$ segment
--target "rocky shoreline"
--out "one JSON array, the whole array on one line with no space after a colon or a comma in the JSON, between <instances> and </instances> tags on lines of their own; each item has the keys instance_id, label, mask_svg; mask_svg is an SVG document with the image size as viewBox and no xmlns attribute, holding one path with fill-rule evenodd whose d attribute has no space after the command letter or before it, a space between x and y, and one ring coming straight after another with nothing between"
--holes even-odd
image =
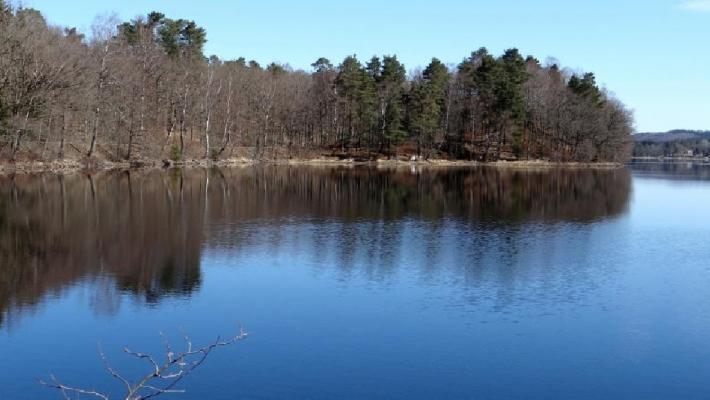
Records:
<instances>
[{"instance_id":1,"label":"rocky shoreline","mask_svg":"<svg viewBox=\"0 0 710 400\"><path fill-rule=\"evenodd\" d=\"M194 159L181 161L163 160L135 160L122 162L96 161L89 163L71 159L50 161L14 162L0 163L0 174L37 173L59 173L92 172L116 170L146 169L189 168L224 167L232 167L258 165L346 166L367 166L387 168L394 167L459 167L488 166L506 168L573 168L596 169L614 169L624 167L623 163L605 162L588 163L576 162L557 162L541 160L483 162L463 160L391 160L387 159L369 160L342 159L331 157L320 157L322 158L302 159L259 160L244 158L236 158L220 160Z\"/></svg>"}]
</instances>

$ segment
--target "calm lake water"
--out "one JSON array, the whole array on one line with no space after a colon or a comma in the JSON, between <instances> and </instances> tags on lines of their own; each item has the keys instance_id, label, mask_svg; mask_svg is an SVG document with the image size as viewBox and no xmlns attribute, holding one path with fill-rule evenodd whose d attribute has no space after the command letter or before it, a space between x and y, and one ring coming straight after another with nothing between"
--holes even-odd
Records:
<instances>
[{"instance_id":1,"label":"calm lake water","mask_svg":"<svg viewBox=\"0 0 710 400\"><path fill-rule=\"evenodd\" d=\"M639 164L616 171L567 170L523 171L490 168L381 170L366 168L251 167L227 169L4 177L0 178L0 399L60 399L60 394L38 386L35 380L54 372L65 383L119 393L121 388L105 373L97 353L98 341L115 367L131 377L145 371L145 366L121 355L122 347L162 354L161 331L178 344L181 328L200 344L236 332L239 322L251 333L246 341L218 351L181 386L189 391L178 399L433 399L708 399L710 394L710 166Z\"/></svg>"}]
</instances>

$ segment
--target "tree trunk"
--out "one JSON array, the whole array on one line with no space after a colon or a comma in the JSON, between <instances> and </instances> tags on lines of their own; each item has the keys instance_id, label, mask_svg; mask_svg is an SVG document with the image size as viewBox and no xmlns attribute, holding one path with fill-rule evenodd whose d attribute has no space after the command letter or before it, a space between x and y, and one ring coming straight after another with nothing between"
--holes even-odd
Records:
<instances>
[{"instance_id":1,"label":"tree trunk","mask_svg":"<svg viewBox=\"0 0 710 400\"><path fill-rule=\"evenodd\" d=\"M183 98L183 106L181 115L180 126L180 155L182 156L184 153L184 142L186 119L187 104L187 100L189 92L189 87L186 79L185 90Z\"/></svg>"},{"instance_id":2,"label":"tree trunk","mask_svg":"<svg viewBox=\"0 0 710 400\"><path fill-rule=\"evenodd\" d=\"M225 150L229 142L230 138L230 131L229 127L230 125L231 107L232 85L232 78L230 77L228 85L228 94L227 98L225 122L224 127L222 145L218 154L220 157Z\"/></svg>"},{"instance_id":3,"label":"tree trunk","mask_svg":"<svg viewBox=\"0 0 710 400\"><path fill-rule=\"evenodd\" d=\"M101 104L103 96L103 92L106 76L106 61L109 50L109 43L107 42L105 46L101 62L101 69L99 73L97 92L97 104L94 110L95 112L94 121L91 138L89 149L87 153L87 157L92 157L96 146L98 128L100 122Z\"/></svg>"},{"instance_id":4,"label":"tree trunk","mask_svg":"<svg viewBox=\"0 0 710 400\"><path fill-rule=\"evenodd\" d=\"M25 115L23 124L22 128L16 129L13 141L12 149L12 153L11 160L15 161L17 154L19 151L21 141L21 137L23 133L27 128L30 113L28 109Z\"/></svg>"},{"instance_id":5,"label":"tree trunk","mask_svg":"<svg viewBox=\"0 0 710 400\"><path fill-rule=\"evenodd\" d=\"M67 119L66 116L66 112L64 112L62 116L62 126L60 132L60 143L58 153L58 157L60 160L64 160L65 136Z\"/></svg>"},{"instance_id":6,"label":"tree trunk","mask_svg":"<svg viewBox=\"0 0 710 400\"><path fill-rule=\"evenodd\" d=\"M204 105L206 114L205 129L205 153L204 158L209 159L211 155L210 152L210 141L209 132L211 119L212 107L210 99L211 99L211 87L214 77L214 71L210 71L208 76L208 80L205 97L205 103ZM217 98L221 92L222 85L220 79L220 83L216 94Z\"/></svg>"}]
</instances>

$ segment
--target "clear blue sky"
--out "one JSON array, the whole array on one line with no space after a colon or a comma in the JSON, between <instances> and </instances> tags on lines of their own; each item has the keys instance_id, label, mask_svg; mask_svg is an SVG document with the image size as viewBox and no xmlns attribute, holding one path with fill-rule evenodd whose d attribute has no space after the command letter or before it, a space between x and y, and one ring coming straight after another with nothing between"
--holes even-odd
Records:
<instances>
[{"instance_id":1,"label":"clear blue sky","mask_svg":"<svg viewBox=\"0 0 710 400\"><path fill-rule=\"evenodd\" d=\"M326 0L279 1L275 0L226 1L214 0L192 1L106 0L23 0L24 6L37 8L45 14L51 23L75 26L87 33L96 14L115 12L124 20L157 9L170 17L193 19L208 31L207 53L226 59L243 57L265 63L273 61L288 63L295 68L306 68L321 55L337 64L345 55L354 53L364 60L375 54L397 54L410 70L425 65L433 55L448 63L458 63L473 50L485 46L497 54L510 47L515 47L544 61L548 56L557 58L564 66L596 73L599 81L635 111L638 131L666 130L675 128L710 129L710 0L606 0L584 1L554 0L498 0L494 1L458 0L360 0L353 2Z\"/></svg>"}]
</instances>

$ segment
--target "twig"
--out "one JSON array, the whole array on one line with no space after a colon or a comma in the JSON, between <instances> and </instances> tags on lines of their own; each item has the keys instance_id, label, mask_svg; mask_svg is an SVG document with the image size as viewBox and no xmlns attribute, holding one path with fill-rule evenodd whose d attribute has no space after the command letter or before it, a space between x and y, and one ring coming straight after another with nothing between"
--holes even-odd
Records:
<instances>
[{"instance_id":1,"label":"twig","mask_svg":"<svg viewBox=\"0 0 710 400\"><path fill-rule=\"evenodd\" d=\"M94 396L98 397L104 400L109 400L109 396L94 390L89 390L71 387L60 383L54 375L49 375L53 383L48 383L42 380L38 381L41 385L60 390L65 400L70 400L70 399L66 392L73 392L78 394L82 394Z\"/></svg>"},{"instance_id":2,"label":"twig","mask_svg":"<svg viewBox=\"0 0 710 400\"><path fill-rule=\"evenodd\" d=\"M142 360L146 360L151 366L151 371L134 383L117 372L110 364L100 345L98 347L99 355L107 372L114 378L122 383L126 389L126 394L122 399L127 400L147 400L165 394L185 393L180 389L174 387L197 368L204 363L211 352L216 348L231 345L246 338L248 333L240 327L237 335L224 341L218 336L214 342L199 348L195 348L187 333L182 332L185 342L186 350L180 353L175 353L164 335L160 333L165 349L166 357L164 363L159 364L154 357L148 354L134 351L124 347L123 352L127 355ZM54 375L50 375L52 384L41 380L38 382L47 387L59 390L65 400L71 400L68 394L69 391L78 395L88 395L100 398L104 400L110 400L109 395L95 390L90 390L69 386L59 382ZM161 385L153 382L165 382Z\"/></svg>"}]
</instances>

